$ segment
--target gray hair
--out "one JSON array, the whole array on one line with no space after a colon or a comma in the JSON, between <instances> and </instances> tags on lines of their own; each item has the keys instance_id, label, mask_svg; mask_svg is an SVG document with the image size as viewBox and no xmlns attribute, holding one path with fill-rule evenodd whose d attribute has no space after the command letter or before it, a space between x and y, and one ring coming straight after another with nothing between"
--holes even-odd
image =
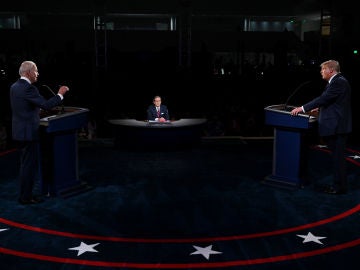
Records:
<instances>
[{"instance_id":1,"label":"gray hair","mask_svg":"<svg viewBox=\"0 0 360 270\"><path fill-rule=\"evenodd\" d=\"M19 71L19 75L22 76L24 75L29 71L37 65L32 61L24 61L20 66Z\"/></svg>"}]
</instances>

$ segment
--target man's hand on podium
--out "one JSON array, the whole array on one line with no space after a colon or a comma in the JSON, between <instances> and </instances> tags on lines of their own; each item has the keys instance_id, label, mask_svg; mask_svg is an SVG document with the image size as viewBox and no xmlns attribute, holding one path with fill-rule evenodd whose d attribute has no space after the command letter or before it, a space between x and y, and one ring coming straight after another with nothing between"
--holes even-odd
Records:
<instances>
[{"instance_id":1,"label":"man's hand on podium","mask_svg":"<svg viewBox=\"0 0 360 270\"><path fill-rule=\"evenodd\" d=\"M294 108L291 112L291 115L298 115L299 113L303 113L303 111L302 107L298 107Z\"/></svg>"}]
</instances>

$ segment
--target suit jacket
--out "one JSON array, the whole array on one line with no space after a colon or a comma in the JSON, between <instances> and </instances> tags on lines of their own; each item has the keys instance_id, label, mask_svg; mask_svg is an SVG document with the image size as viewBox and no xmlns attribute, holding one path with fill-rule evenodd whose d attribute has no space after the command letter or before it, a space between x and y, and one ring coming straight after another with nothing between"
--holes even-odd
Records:
<instances>
[{"instance_id":1,"label":"suit jacket","mask_svg":"<svg viewBox=\"0 0 360 270\"><path fill-rule=\"evenodd\" d=\"M155 105L150 105L147 110L147 120L155 120L155 118L158 118L157 111ZM160 117L162 117L168 120L170 119L169 114L167 107L168 106L162 105L160 105Z\"/></svg>"},{"instance_id":2,"label":"suit jacket","mask_svg":"<svg viewBox=\"0 0 360 270\"><path fill-rule=\"evenodd\" d=\"M61 104L61 99L59 95L57 95L47 100L42 96L40 94L36 86L29 83L26 80L20 79L10 86L10 101L12 109L12 139L19 141L29 141L38 140L39 136L38 131L40 122L39 109L49 110L52 108Z\"/></svg>"},{"instance_id":3,"label":"suit jacket","mask_svg":"<svg viewBox=\"0 0 360 270\"><path fill-rule=\"evenodd\" d=\"M303 106L305 111L309 111L315 108L319 108L320 110L318 120L319 136L327 136L339 134L349 134L352 130L352 122L351 99L351 88L345 77L340 74L337 74L326 87L323 93L318 97L309 102Z\"/></svg>"}]
</instances>

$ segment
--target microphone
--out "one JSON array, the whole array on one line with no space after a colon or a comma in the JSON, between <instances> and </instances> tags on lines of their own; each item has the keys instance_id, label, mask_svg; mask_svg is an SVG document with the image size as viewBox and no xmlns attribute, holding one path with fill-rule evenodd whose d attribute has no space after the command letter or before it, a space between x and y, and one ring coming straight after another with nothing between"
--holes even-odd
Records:
<instances>
[{"instance_id":1,"label":"microphone","mask_svg":"<svg viewBox=\"0 0 360 270\"><path fill-rule=\"evenodd\" d=\"M55 93L49 86L48 86L44 84L45 85L41 85L50 91L53 95L54 96L58 95L56 94ZM65 110L63 102L61 102L61 111L57 113L59 114L61 114L65 113Z\"/></svg>"},{"instance_id":2,"label":"microphone","mask_svg":"<svg viewBox=\"0 0 360 270\"><path fill-rule=\"evenodd\" d=\"M310 81L306 81L302 83L297 87L295 89L287 99L285 103L284 104L284 108L282 109L287 110L287 107L288 103L293 96L304 86L312 82L312 80L308 80Z\"/></svg>"},{"instance_id":3,"label":"microphone","mask_svg":"<svg viewBox=\"0 0 360 270\"><path fill-rule=\"evenodd\" d=\"M52 94L53 96L57 96L56 95L52 89L48 86L46 85L42 85L42 87L44 87L49 90Z\"/></svg>"}]
</instances>

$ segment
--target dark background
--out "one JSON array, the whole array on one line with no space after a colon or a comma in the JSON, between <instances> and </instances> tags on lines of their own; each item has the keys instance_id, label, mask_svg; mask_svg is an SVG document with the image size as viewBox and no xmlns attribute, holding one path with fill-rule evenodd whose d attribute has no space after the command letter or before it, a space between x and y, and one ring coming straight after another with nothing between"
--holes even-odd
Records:
<instances>
[{"instance_id":1,"label":"dark background","mask_svg":"<svg viewBox=\"0 0 360 270\"><path fill-rule=\"evenodd\" d=\"M113 0L67 1L26 1L1 3L0 12L0 81L1 107L0 122L9 134L11 117L8 98L10 84L18 78L18 67L23 60L32 60L37 63L40 75L38 85L44 96L51 94L40 85L46 84L56 91L59 85L67 84L71 90L64 101L66 106L86 107L90 109L90 119L96 122L98 137L112 136L106 121L112 118L128 118L145 119L145 110L157 93L162 96L164 104L168 105L172 118L205 117L219 125L217 131L207 129L206 135L268 136L272 134L272 129L264 125L263 108L268 105L284 103L296 88L305 81L312 81L291 98L289 103L299 105L321 93L324 83L321 79L319 65L324 60L335 59L340 62L344 75L348 78L353 88L353 101L357 100L359 83L357 72L360 57L352 52L359 47L359 19L354 9L345 2L301 0L295 1L207 1L203 0L143 1L117 1ZM261 22L290 22L292 30L282 26L276 28L261 29ZM307 21L315 16L319 17L318 26L306 29ZM259 29L245 27L248 21L259 21ZM357 119L354 115L354 137L358 132ZM169 27L170 18L175 20L176 26L172 31ZM322 33L327 26L329 30L329 36Z\"/></svg>"},{"instance_id":2,"label":"dark background","mask_svg":"<svg viewBox=\"0 0 360 270\"><path fill-rule=\"evenodd\" d=\"M317 191L331 182L331 161L327 151L317 147L308 149L306 176L309 183L299 190L286 190L263 185L262 180L272 171L273 141L265 139L251 140L256 136L273 136L273 128L264 125L264 107L289 100L289 104L299 105L322 92L324 83L321 79L319 65L324 60L337 59L353 88L354 131L350 139L358 145L356 139L359 135L358 118L355 114L359 83L358 69L359 59L353 50L360 47L358 10L346 1L283 0L279 1L145 0L114 0L110 1L76 0L57 1L2 1L0 8L0 127L5 129L10 144L11 117L8 94L10 85L18 78L18 67L24 59L37 62L40 74L38 85L42 94L48 97L52 94L41 85L46 84L56 91L59 85L66 84L71 88L65 99L65 106L89 107L90 120L96 122L96 135L104 140L79 140L79 177L94 189L65 199L60 197L48 198L42 205L20 206L16 200L19 151L2 151L0 166L0 204L2 228L12 227L2 232L0 262L7 269L87 269L85 260L118 261L161 264L169 262L184 263L206 263L205 258L189 255L192 250L188 244L167 242L168 238L203 237L245 235L275 231L299 226L298 230L276 235L214 243L214 250L224 251L222 256L211 256L211 262L250 261L254 258L274 258L287 257L285 261L236 266L230 269L339 269L347 264L359 269L358 220L359 177L356 157L359 147L351 148L348 156L349 194L334 197ZM111 140L112 132L106 121L112 118L145 118L145 111L155 94L161 95L173 118L207 117L209 124L204 131L205 136L226 135L219 140L205 140L197 147L168 151L140 149L114 149ZM100 253L86 253L79 257L69 249L83 241L89 244L99 240L83 239L83 234L160 239L165 239L159 245L138 242L99 246ZM311 231L315 235L324 237L323 244L305 243L294 234L304 235ZM61 237L46 233L41 228L81 234L79 238ZM37 260L39 255L62 257L60 262ZM324 20L310 26L307 21L315 16ZM177 21L173 32L167 28L170 18ZM276 24L281 21L280 26L266 29L266 21ZM73 258L84 261L80 265L70 264ZM213 243L193 241L195 245L206 246ZM305 258L291 256L304 253L311 255ZM259 23L252 28L245 24L251 21ZM322 35L323 28L329 28L330 35ZM232 140L231 135L251 137ZM4 253L5 249L14 251L16 256ZM35 226L36 231L31 231L23 225ZM22 223L16 228L12 221ZM309 80L302 88L296 88ZM11 220L9 226L3 220Z\"/></svg>"}]
</instances>

